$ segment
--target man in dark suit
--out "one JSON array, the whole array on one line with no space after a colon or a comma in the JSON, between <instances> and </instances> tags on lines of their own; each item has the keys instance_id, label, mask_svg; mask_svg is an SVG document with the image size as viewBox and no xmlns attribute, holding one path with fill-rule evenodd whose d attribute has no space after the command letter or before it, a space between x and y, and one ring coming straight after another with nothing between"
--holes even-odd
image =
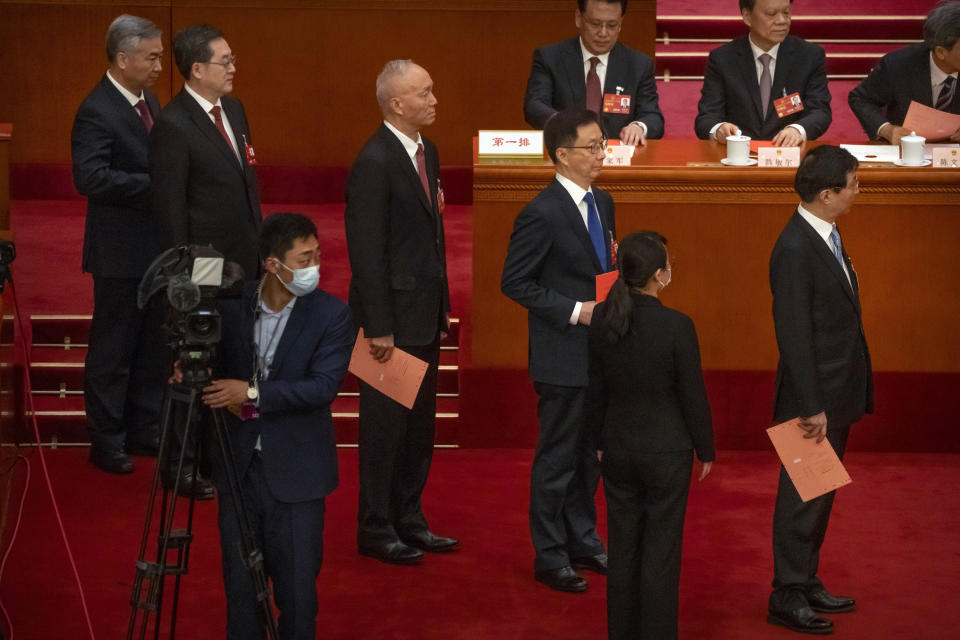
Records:
<instances>
[{"instance_id":1,"label":"man in dark suit","mask_svg":"<svg viewBox=\"0 0 960 640\"><path fill-rule=\"evenodd\" d=\"M524 114L526 122L536 129L544 129L546 123L557 111L573 107L589 109L600 115L601 127L608 138L619 137L625 145L643 145L646 139L660 139L664 132L664 120L659 107L653 60L647 55L617 42L627 4L627 0L579 0L575 20L581 36L538 48L534 53L533 62L524 100Z\"/></svg>"},{"instance_id":2,"label":"man in dark suit","mask_svg":"<svg viewBox=\"0 0 960 640\"><path fill-rule=\"evenodd\" d=\"M325 498L338 484L335 437L330 408L348 367L354 332L348 305L318 288L319 249L316 226L301 214L277 213L264 220L260 236L264 275L261 283L248 282L242 297L225 300L218 305L223 319L218 378L202 391L204 404L223 411L232 445L233 457L257 546L263 551L264 568L272 583L272 595L279 611L279 638L315 638L318 607L316 581L321 567ZM264 638L264 617L246 561L241 552L241 531L225 473L224 460L214 455L212 476L219 493L219 522L227 607L227 636L231 638Z\"/></svg>"},{"instance_id":3,"label":"man in dark suit","mask_svg":"<svg viewBox=\"0 0 960 640\"><path fill-rule=\"evenodd\" d=\"M110 68L77 110L71 136L74 182L78 191L88 197L83 249L83 270L92 274L94 283L94 308L85 367L85 407L91 443L90 461L98 467L112 473L131 473L135 467L128 454L157 455L160 408L164 381L164 355L161 307L155 303L140 311L137 306L137 290L141 277L161 249L157 226L150 213L150 178L148 170L149 131L160 109L156 96L148 90L161 72L161 31L147 19L121 14L108 28L106 49Z\"/></svg>"},{"instance_id":4,"label":"man in dark suit","mask_svg":"<svg viewBox=\"0 0 960 640\"><path fill-rule=\"evenodd\" d=\"M902 127L911 101L954 114L960 114L960 92L957 88L960 65L960 2L955 1L938 5L929 14L924 24L924 41L885 55L871 72L848 96L848 103L869 137L875 140L884 140L896 146L902 137L911 133ZM949 137L950 142L960 142L960 128Z\"/></svg>"},{"instance_id":5,"label":"man in dark suit","mask_svg":"<svg viewBox=\"0 0 960 640\"><path fill-rule=\"evenodd\" d=\"M432 534L423 513L421 499L432 459L436 410L436 386L440 341L448 326L449 298L442 217L443 203L437 148L419 132L435 120L437 101L433 94L433 83L427 71L409 60L389 61L377 79L376 94L385 121L357 154L346 188L345 228L352 275L349 302L374 358L387 362L397 347L427 362L429 366L411 411L367 384L360 382L359 415L359 469L358 546L360 553L390 564L418 564L424 552L449 552L459 547L456 539Z\"/></svg>"},{"instance_id":6,"label":"man in dark suit","mask_svg":"<svg viewBox=\"0 0 960 640\"><path fill-rule=\"evenodd\" d=\"M160 113L151 135L151 175L153 182L153 209L164 229L167 245L192 244L212 246L243 269L247 280L258 276L257 234L261 213L251 134L242 103L231 96L236 59L220 31L208 25L186 27L175 35L173 43L175 62L186 83L183 88Z\"/></svg>"},{"instance_id":7,"label":"man in dark suit","mask_svg":"<svg viewBox=\"0 0 960 640\"><path fill-rule=\"evenodd\" d=\"M585 592L588 584L575 568L585 568L606 574L607 558L596 530L595 494L599 479L597 446L586 433L583 412L588 382L588 331L595 302L595 276L612 268L611 244L615 236L614 207L610 194L591 186L601 169L606 143L595 112L579 109L560 111L548 122L544 132L545 144L556 169L556 178L516 216L500 283L503 293L528 309L530 375L538 395L539 437L531 473L530 530L536 553L534 564L535 578L558 591Z\"/></svg>"},{"instance_id":8,"label":"man in dark suit","mask_svg":"<svg viewBox=\"0 0 960 640\"><path fill-rule=\"evenodd\" d=\"M791 0L740 0L739 4L743 19L749 28L749 33L715 49L709 54L695 125L696 135L702 139L714 139L725 145L727 136L735 135L738 130L754 139L771 140L775 146L799 146L822 135L829 127L832 117L826 71L824 49L794 36L789 36ZM778 113L778 104L786 108Z\"/></svg>"},{"instance_id":9,"label":"man in dark suit","mask_svg":"<svg viewBox=\"0 0 960 640\"><path fill-rule=\"evenodd\" d=\"M802 161L795 178L795 188L802 201L777 240L769 262L775 330L780 356L776 381L774 418L778 423L799 417L806 438L826 439L842 459L850 426L873 409L873 388L870 358L863 329L857 275L840 239L836 220L849 210L858 191L857 160L847 151L827 145L810 150ZM816 613L841 613L855 609L854 598L831 595L817 576L819 557L834 497L834 491L804 503L785 470L781 468L773 525L774 571L773 591L769 600L768 622L806 633L831 633L834 623Z\"/></svg>"}]
</instances>

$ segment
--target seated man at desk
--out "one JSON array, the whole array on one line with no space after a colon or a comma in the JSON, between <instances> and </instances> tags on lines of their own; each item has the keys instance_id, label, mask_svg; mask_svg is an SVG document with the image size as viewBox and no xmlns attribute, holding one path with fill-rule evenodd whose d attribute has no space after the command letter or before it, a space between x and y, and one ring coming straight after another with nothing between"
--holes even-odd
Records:
<instances>
[{"instance_id":1,"label":"seated man at desk","mask_svg":"<svg viewBox=\"0 0 960 640\"><path fill-rule=\"evenodd\" d=\"M604 135L630 145L643 145L647 139L660 139L664 132L664 120L659 107L653 60L647 55L617 42L628 0L579 0L575 20L581 36L540 47L534 53L531 73L527 84L524 106L525 121L536 129L544 129L547 121L558 111L573 107L586 108L598 114Z\"/></svg>"},{"instance_id":2,"label":"seated man at desk","mask_svg":"<svg viewBox=\"0 0 960 640\"><path fill-rule=\"evenodd\" d=\"M713 139L725 144L727 137L739 131L755 140L772 140L775 146L799 146L822 135L830 125L832 117L823 48L789 34L792 0L738 0L742 16L750 32L717 48L709 54L695 125L696 135L702 139Z\"/></svg>"},{"instance_id":3,"label":"seated man at desk","mask_svg":"<svg viewBox=\"0 0 960 640\"><path fill-rule=\"evenodd\" d=\"M915 101L922 105L955 114L960 114L960 91L956 90L960 69L960 1L953 1L936 6L928 15L924 23L922 43L914 44L885 55L867 77L848 96L849 105L870 138L876 140L884 140L894 145L899 144L900 138L910 132L902 127L911 102ZM948 139L952 142L960 142L960 128Z\"/></svg>"}]
</instances>

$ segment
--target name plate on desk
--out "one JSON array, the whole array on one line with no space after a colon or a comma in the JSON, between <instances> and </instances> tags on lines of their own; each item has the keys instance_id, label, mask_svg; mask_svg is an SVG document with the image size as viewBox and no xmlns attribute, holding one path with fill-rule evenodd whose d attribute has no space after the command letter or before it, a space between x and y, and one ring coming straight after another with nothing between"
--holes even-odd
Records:
<instances>
[{"instance_id":1,"label":"name plate on desk","mask_svg":"<svg viewBox=\"0 0 960 640\"><path fill-rule=\"evenodd\" d=\"M936 168L960 168L960 149L956 148L951 148L937 147L932 150L932 166Z\"/></svg>"},{"instance_id":2,"label":"name plate on desk","mask_svg":"<svg viewBox=\"0 0 960 640\"><path fill-rule=\"evenodd\" d=\"M478 156L483 157L510 158L543 158L543 132L534 130L502 130L498 131L492 130L479 130L478 135Z\"/></svg>"},{"instance_id":3,"label":"name plate on desk","mask_svg":"<svg viewBox=\"0 0 960 640\"><path fill-rule=\"evenodd\" d=\"M790 167L795 168L799 166L800 156L800 149L796 147L773 147L766 146L758 148L758 166L775 168Z\"/></svg>"},{"instance_id":4,"label":"name plate on desk","mask_svg":"<svg viewBox=\"0 0 960 640\"><path fill-rule=\"evenodd\" d=\"M603 161L603 166L630 166L635 147L631 145L623 145L617 144L607 146L606 150L606 154Z\"/></svg>"}]
</instances>

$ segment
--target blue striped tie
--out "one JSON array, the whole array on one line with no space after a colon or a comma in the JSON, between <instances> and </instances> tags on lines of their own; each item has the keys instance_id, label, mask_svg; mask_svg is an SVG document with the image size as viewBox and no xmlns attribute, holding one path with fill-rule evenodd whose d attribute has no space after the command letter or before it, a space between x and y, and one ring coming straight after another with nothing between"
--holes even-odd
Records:
<instances>
[{"instance_id":1,"label":"blue striped tie","mask_svg":"<svg viewBox=\"0 0 960 640\"><path fill-rule=\"evenodd\" d=\"M948 76L944 81L936 103L935 108L942 111L946 111L952 101L954 85L955 80L952 76Z\"/></svg>"},{"instance_id":2,"label":"blue striped tie","mask_svg":"<svg viewBox=\"0 0 960 640\"><path fill-rule=\"evenodd\" d=\"M842 252L842 246L840 236L835 225L830 234L831 243L833 248L833 253L843 269L845 267Z\"/></svg>"}]
</instances>

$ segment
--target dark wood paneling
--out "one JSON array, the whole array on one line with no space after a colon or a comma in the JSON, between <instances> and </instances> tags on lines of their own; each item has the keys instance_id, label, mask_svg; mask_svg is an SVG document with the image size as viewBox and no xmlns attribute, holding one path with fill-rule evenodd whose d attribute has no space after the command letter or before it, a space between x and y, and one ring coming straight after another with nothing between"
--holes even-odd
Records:
<instances>
[{"instance_id":1,"label":"dark wood paneling","mask_svg":"<svg viewBox=\"0 0 960 640\"><path fill-rule=\"evenodd\" d=\"M180 88L181 78L174 70L169 43L173 32L189 24L207 21L220 27L240 60L233 92L246 104L261 164L349 166L362 143L379 123L373 83L384 63L391 58L412 58L431 72L439 102L437 123L425 132L439 145L443 164L471 164L471 138L479 128L527 128L522 118L522 99L534 47L574 35L574 0L417 1L337 0L210 2L178 0L118 4L106 2L0 2L0 63L8 90L0 93L0 121L14 122L19 129L11 160L18 163L69 163L69 131L77 105L106 69L102 43L108 23L123 11L150 18L164 29L165 69L155 88L163 103ZM627 15L622 42L653 53L655 27L655 1L633 0Z\"/></svg>"}]
</instances>

